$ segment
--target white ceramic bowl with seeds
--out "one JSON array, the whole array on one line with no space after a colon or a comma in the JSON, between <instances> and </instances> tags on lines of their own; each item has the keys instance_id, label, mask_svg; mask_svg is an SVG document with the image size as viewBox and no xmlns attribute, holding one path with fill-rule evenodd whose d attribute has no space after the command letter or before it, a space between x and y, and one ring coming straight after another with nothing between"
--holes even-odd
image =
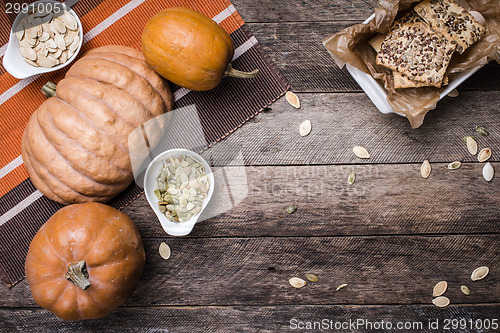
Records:
<instances>
[{"instance_id":1,"label":"white ceramic bowl with seeds","mask_svg":"<svg viewBox=\"0 0 500 333\"><path fill-rule=\"evenodd\" d=\"M50 0L41 0L30 4L28 13L21 12L16 18L12 26L9 41L6 52L3 59L3 64L6 70L13 76L19 79L22 79L39 74L51 72L58 70L70 64L75 59L79 52L83 43L83 28L80 20L74 11L63 3ZM34 8L38 8L39 4L45 4L49 6L56 4L62 8L76 19L78 29L79 43L73 55L64 62L50 68L36 67L27 63L20 51L20 44L14 30L18 27L21 21L30 15L30 11Z\"/></svg>"},{"instance_id":2,"label":"white ceramic bowl with seeds","mask_svg":"<svg viewBox=\"0 0 500 333\"><path fill-rule=\"evenodd\" d=\"M214 177L209 164L199 155L187 149L171 149L160 154L153 159L146 170L144 180L145 195L150 205L157 216L164 230L169 234L173 236L184 236L190 233L212 197L214 190ZM209 182L209 186L207 195L203 202L201 211L185 222L174 222L167 218L165 213L161 212L159 206L157 197L155 191L157 188L157 180L164 163L170 157L178 157L183 155L193 158L201 163L208 178Z\"/></svg>"}]
</instances>

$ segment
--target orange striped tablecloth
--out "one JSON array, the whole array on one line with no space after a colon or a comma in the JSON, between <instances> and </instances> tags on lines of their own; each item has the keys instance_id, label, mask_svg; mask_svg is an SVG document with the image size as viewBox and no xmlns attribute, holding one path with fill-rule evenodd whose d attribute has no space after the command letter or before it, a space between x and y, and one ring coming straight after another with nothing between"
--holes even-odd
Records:
<instances>
[{"instance_id":1,"label":"orange striped tablecloth","mask_svg":"<svg viewBox=\"0 0 500 333\"><path fill-rule=\"evenodd\" d=\"M225 79L216 89L208 92L194 92L172 85L177 108L196 103L207 142L211 144L223 138L280 96L289 88L288 82L263 51L232 4L226 0L69 0L67 2L81 19L84 32L84 38L81 53L96 47L111 44L125 45L140 49L140 37L143 27L151 16L165 8L179 6L192 8L212 18L230 33L236 48L233 64L240 70L260 69L260 75L254 80ZM13 77L0 65L0 235L2 239L0 246L0 279L9 287L24 277L24 260L30 241L38 229L60 206L46 198L34 188L23 165L20 146L22 134L30 116L45 99L39 90L48 81L57 82L63 78L68 67L57 72L19 80ZM4 55L10 32L12 18L0 13L0 58ZM119 208L124 207L141 193L141 189L134 185L109 204ZM230 98L237 95L238 99Z\"/></svg>"}]
</instances>

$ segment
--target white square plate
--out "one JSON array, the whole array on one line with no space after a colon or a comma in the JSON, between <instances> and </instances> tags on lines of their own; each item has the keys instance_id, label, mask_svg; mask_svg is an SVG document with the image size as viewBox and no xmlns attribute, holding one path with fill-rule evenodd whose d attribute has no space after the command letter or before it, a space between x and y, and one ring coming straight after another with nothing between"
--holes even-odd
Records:
<instances>
[{"instance_id":1,"label":"white square plate","mask_svg":"<svg viewBox=\"0 0 500 333\"><path fill-rule=\"evenodd\" d=\"M348 64L346 64L346 68L355 80L365 92L378 109L381 112L385 114L390 113L396 113L387 101L387 93L383 85L375 80L371 75L367 74ZM481 68L481 66L473 69L459 73L440 94L440 100L444 97ZM366 24L376 16L374 14L362 23Z\"/></svg>"}]
</instances>

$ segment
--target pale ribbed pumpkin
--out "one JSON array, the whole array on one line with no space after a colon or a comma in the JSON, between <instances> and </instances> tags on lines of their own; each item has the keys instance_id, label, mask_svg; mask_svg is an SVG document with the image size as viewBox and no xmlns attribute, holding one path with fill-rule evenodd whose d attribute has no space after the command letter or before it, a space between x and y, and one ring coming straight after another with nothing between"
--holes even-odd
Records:
<instances>
[{"instance_id":1,"label":"pale ribbed pumpkin","mask_svg":"<svg viewBox=\"0 0 500 333\"><path fill-rule=\"evenodd\" d=\"M134 178L130 158L134 156L134 152L129 151L129 134L144 123L173 109L173 98L168 84L149 67L140 51L128 47L111 45L91 50L71 67L64 79L57 84L55 96L45 101L31 117L25 130L22 141L22 153L24 164L34 185L46 196L55 201L65 204L94 201L106 202L130 185Z\"/></svg>"},{"instance_id":2,"label":"pale ribbed pumpkin","mask_svg":"<svg viewBox=\"0 0 500 333\"><path fill-rule=\"evenodd\" d=\"M137 228L127 215L111 207L98 203L84 203L64 207L54 214L39 230L31 242L25 264L26 276L34 299L40 306L49 310L59 317L68 320L95 319L106 315L120 306L130 297L137 285L145 265L145 254L140 235Z\"/></svg>"}]
</instances>

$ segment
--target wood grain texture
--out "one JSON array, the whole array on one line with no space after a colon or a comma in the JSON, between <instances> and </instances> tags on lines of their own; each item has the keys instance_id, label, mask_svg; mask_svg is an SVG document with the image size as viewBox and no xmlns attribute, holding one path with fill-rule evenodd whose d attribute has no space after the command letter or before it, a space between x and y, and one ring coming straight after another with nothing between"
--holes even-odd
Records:
<instances>
[{"instance_id":1,"label":"wood grain texture","mask_svg":"<svg viewBox=\"0 0 500 333\"><path fill-rule=\"evenodd\" d=\"M477 156L470 155L462 138L468 135L476 136L480 150L488 146L493 152L492 161L500 161L500 119L498 111L499 92L463 92L456 98L446 97L438 103L437 109L429 112L420 128L412 130L406 118L393 114L381 114L365 94L298 94L301 101L301 109L294 109L283 97L271 106L272 110L261 113L225 140L215 145L205 155L221 165L230 164L236 151L241 151L245 165L369 164L378 163L422 163L426 158L431 162L448 163L457 160L465 162L477 161ZM372 157L367 160L358 159L352 152L352 146L364 146L370 153ZM299 124L308 118L312 124L312 132L306 137L299 136ZM484 137L476 133L475 126L482 126L488 129L490 136Z\"/></svg>"},{"instance_id":2,"label":"wood grain texture","mask_svg":"<svg viewBox=\"0 0 500 333\"><path fill-rule=\"evenodd\" d=\"M197 238L145 238L146 266L140 284L126 306L199 305L229 305L350 304L355 305L410 304L430 304L434 284L442 280L448 280L449 288L446 294L456 304L497 303L500 297L500 235L460 235L438 236L321 237ZM0 307L22 307L34 305L27 283L23 281L11 290L0 288ZM318 276L319 282L310 284L301 289L294 289L287 281L294 276L302 277L311 272ZM474 268L484 265L490 266L490 273L484 280L472 282L469 277ZM158 247L163 240L172 248L171 258L166 261L159 256ZM470 296L462 295L459 286L467 284L473 292ZM347 282L349 286L337 292L336 287Z\"/></svg>"},{"instance_id":3,"label":"wood grain texture","mask_svg":"<svg viewBox=\"0 0 500 333\"><path fill-rule=\"evenodd\" d=\"M294 91L305 92L358 92L362 91L346 69L339 69L322 44L323 39L353 24L362 22L342 21L333 22L310 22L288 23L263 23L249 24L250 28L261 44L266 52L283 72L290 83ZM488 91L500 90L500 65L492 62L476 73L459 87L459 91L470 90Z\"/></svg>"},{"instance_id":4,"label":"wood grain texture","mask_svg":"<svg viewBox=\"0 0 500 333\"><path fill-rule=\"evenodd\" d=\"M249 0L234 0L232 2L243 18L247 22L281 22L300 22L307 21L311 22L347 20L352 21L363 21L370 16L374 12L374 8L378 7L378 0L298 0L284 1L262 0L257 1Z\"/></svg>"},{"instance_id":5,"label":"wood grain texture","mask_svg":"<svg viewBox=\"0 0 500 333\"><path fill-rule=\"evenodd\" d=\"M36 309L22 309L18 310L0 309L0 330L11 332L17 331L42 333L47 332L83 332L94 331L115 333L116 332L149 332L153 333L168 332L201 332L201 326L204 332L279 332L298 331L294 325L299 326L298 322L321 322L325 320L328 325L352 321L363 320L363 323L353 329L341 329L332 331L356 332L369 331L370 325L383 321L397 327L398 323L408 323L414 332L438 332L428 328L428 320L439 320L439 329L443 330L446 319L482 320L499 318L500 305L495 304L473 305L451 306L441 309L432 305L394 306L363 306L341 305L295 306L257 306L176 307L156 308L121 308L110 315L101 319L78 322L65 322L57 318L47 311ZM450 329L446 331L451 333L479 331L471 330Z\"/></svg>"},{"instance_id":6,"label":"wood grain texture","mask_svg":"<svg viewBox=\"0 0 500 333\"><path fill-rule=\"evenodd\" d=\"M420 176L420 164L392 165L284 166L268 167L230 168L231 172L242 177L234 177L230 183L231 193L247 193L246 197L233 208L231 202L226 199L219 199L218 190L214 194L212 205L224 206L229 210L208 220L199 222L189 237L302 236L373 235L498 233L500 197L498 193L498 177L488 184L482 177L482 165L478 163L462 165L459 170L449 171L444 163L435 163L430 177L426 180ZM163 237L165 234L145 199L141 197L124 210L139 226L143 237ZM357 174L354 185L347 185L347 177L352 170ZM293 203L299 207L294 214L285 213L285 208ZM225 183L224 179L215 171L216 183ZM493 163L495 169L500 170L500 163Z\"/></svg>"}]
</instances>

